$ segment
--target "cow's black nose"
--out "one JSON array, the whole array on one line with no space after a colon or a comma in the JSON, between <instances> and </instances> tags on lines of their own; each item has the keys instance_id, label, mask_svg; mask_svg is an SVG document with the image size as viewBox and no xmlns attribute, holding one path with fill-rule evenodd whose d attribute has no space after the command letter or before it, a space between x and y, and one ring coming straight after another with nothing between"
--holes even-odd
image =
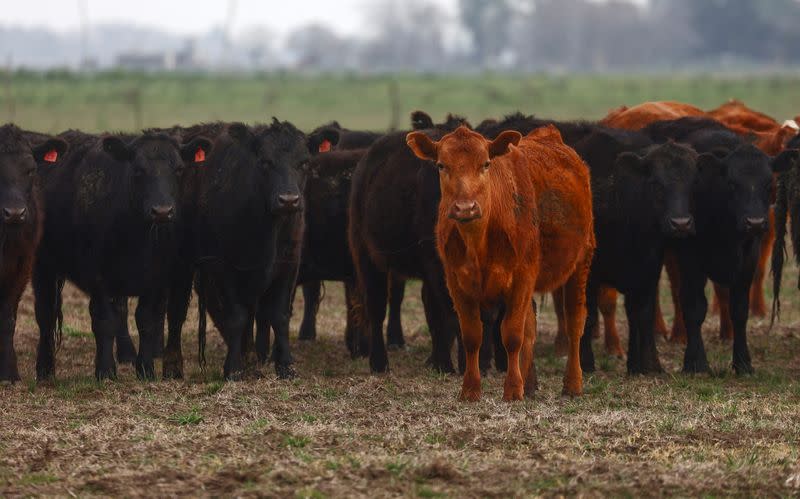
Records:
<instances>
[{"instance_id":1,"label":"cow's black nose","mask_svg":"<svg viewBox=\"0 0 800 499\"><path fill-rule=\"evenodd\" d=\"M278 198L279 203L282 208L295 208L299 206L300 198L299 194L280 194Z\"/></svg>"},{"instance_id":2,"label":"cow's black nose","mask_svg":"<svg viewBox=\"0 0 800 499\"><path fill-rule=\"evenodd\" d=\"M151 218L156 222L166 222L170 220L174 217L174 205L156 205L151 207Z\"/></svg>"},{"instance_id":3,"label":"cow's black nose","mask_svg":"<svg viewBox=\"0 0 800 499\"><path fill-rule=\"evenodd\" d=\"M687 233L691 231L693 226L693 217L677 217L675 218L670 218L670 225L673 230L679 233Z\"/></svg>"},{"instance_id":4,"label":"cow's black nose","mask_svg":"<svg viewBox=\"0 0 800 499\"><path fill-rule=\"evenodd\" d=\"M766 218L762 217L745 217L745 226L748 231L763 230L767 229L767 223Z\"/></svg>"},{"instance_id":5,"label":"cow's black nose","mask_svg":"<svg viewBox=\"0 0 800 499\"><path fill-rule=\"evenodd\" d=\"M11 208L5 207L7 208L3 208L3 221L10 224L21 223L25 221L27 213L27 207Z\"/></svg>"}]
</instances>

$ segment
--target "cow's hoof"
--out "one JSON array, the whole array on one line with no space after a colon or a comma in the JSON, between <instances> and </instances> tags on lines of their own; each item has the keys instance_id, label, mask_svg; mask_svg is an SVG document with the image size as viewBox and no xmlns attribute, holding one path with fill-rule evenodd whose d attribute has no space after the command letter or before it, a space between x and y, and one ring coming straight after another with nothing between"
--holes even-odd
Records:
<instances>
[{"instance_id":1,"label":"cow's hoof","mask_svg":"<svg viewBox=\"0 0 800 499\"><path fill-rule=\"evenodd\" d=\"M740 362L733 364L733 368L737 376L753 375L755 371L754 370L750 362Z\"/></svg>"},{"instance_id":2,"label":"cow's hoof","mask_svg":"<svg viewBox=\"0 0 800 499\"><path fill-rule=\"evenodd\" d=\"M517 386L508 386L504 387L503 400L509 402L522 400L524 396L524 389L521 384Z\"/></svg>"},{"instance_id":3,"label":"cow's hoof","mask_svg":"<svg viewBox=\"0 0 800 499\"><path fill-rule=\"evenodd\" d=\"M298 338L301 341L315 341L317 334L315 330L308 328L303 328L301 327Z\"/></svg>"},{"instance_id":4,"label":"cow's hoof","mask_svg":"<svg viewBox=\"0 0 800 499\"><path fill-rule=\"evenodd\" d=\"M136 366L136 370L137 378L144 381L151 381L155 380L154 364L152 360L147 362L137 359Z\"/></svg>"},{"instance_id":5,"label":"cow's hoof","mask_svg":"<svg viewBox=\"0 0 800 499\"><path fill-rule=\"evenodd\" d=\"M392 351L398 351L405 350L405 344L403 343L388 343L387 346L387 350Z\"/></svg>"},{"instance_id":6,"label":"cow's hoof","mask_svg":"<svg viewBox=\"0 0 800 499\"><path fill-rule=\"evenodd\" d=\"M115 367L108 367L106 368L96 368L95 372L95 376L98 381L107 380L116 380L117 375Z\"/></svg>"},{"instance_id":7,"label":"cow's hoof","mask_svg":"<svg viewBox=\"0 0 800 499\"><path fill-rule=\"evenodd\" d=\"M297 374L295 370L292 365L283 365L276 363L275 367L275 371L278 378L284 380L288 380L296 378Z\"/></svg>"},{"instance_id":8,"label":"cow's hoof","mask_svg":"<svg viewBox=\"0 0 800 499\"><path fill-rule=\"evenodd\" d=\"M710 368L706 358L702 358L694 359L685 359L683 368L683 372L687 374L710 373Z\"/></svg>"},{"instance_id":9,"label":"cow's hoof","mask_svg":"<svg viewBox=\"0 0 800 499\"><path fill-rule=\"evenodd\" d=\"M0 369L0 383L10 383L12 384L20 380L19 374L15 371L10 370L6 371Z\"/></svg>"},{"instance_id":10,"label":"cow's hoof","mask_svg":"<svg viewBox=\"0 0 800 499\"><path fill-rule=\"evenodd\" d=\"M183 379L183 375L182 368L177 364L169 364L165 363L163 366L163 372L162 374L163 380L178 380Z\"/></svg>"},{"instance_id":11,"label":"cow's hoof","mask_svg":"<svg viewBox=\"0 0 800 499\"><path fill-rule=\"evenodd\" d=\"M117 362L120 364L135 364L137 359L137 352L130 337L122 339L118 338L116 339L117 353Z\"/></svg>"},{"instance_id":12,"label":"cow's hoof","mask_svg":"<svg viewBox=\"0 0 800 499\"><path fill-rule=\"evenodd\" d=\"M467 389L463 388L458 399L465 402L475 402L479 401L481 397L481 393L480 389Z\"/></svg>"}]
</instances>

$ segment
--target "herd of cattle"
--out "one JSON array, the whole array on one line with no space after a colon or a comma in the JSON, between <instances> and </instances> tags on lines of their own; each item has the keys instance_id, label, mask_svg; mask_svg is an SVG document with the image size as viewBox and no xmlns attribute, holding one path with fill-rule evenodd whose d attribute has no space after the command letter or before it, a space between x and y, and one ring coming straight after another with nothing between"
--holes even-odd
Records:
<instances>
[{"instance_id":1,"label":"herd of cattle","mask_svg":"<svg viewBox=\"0 0 800 499\"><path fill-rule=\"evenodd\" d=\"M406 278L421 279L425 315L432 340L431 366L443 372L455 372L450 351L457 340L457 366L464 375L462 399L480 398L480 375L492 364L505 371L504 400L518 400L535 390L536 293L551 293L558 318L557 353L567 355L564 394L580 395L583 373L594 370L592 338L598 334L598 309L603 318L607 353L623 356L614 317L618 292L623 294L630 331L626 366L630 374L660 373L655 334L686 343L683 371L701 372L709 369L700 329L708 310L705 281L713 280L722 338L733 338L732 366L737 373L753 372L746 336L748 314L767 314L763 291L766 264L771 254L774 279L773 314L778 307L787 220L800 218L800 138L795 120L780 123L733 100L710 112L676 102L652 102L613 111L600 122L548 120L517 114L471 126L465 119L452 115L438 125L423 111L412 113L412 131L383 134L348 130L333 122L306 134L278 119L267 125L220 123L146 130L139 134L88 134L71 130L52 137L4 124L0 133L0 382L19 380L13 340L18 302L31 279L40 338L35 371L39 381L55 377L55 357L62 330L61 290L68 279L89 296L89 312L96 345L95 374L98 379L116 377L116 362L132 362L140 379L155 379L154 357L163 356L163 378L182 378L181 332L194 286L198 296L200 360L204 362L206 310L228 346L223 371L227 379L241 379L253 366L272 361L279 378L295 376L289 341L289 323L296 286L302 286L305 308L299 339L314 340L322 280L341 281L345 285L347 308L346 344L352 356L368 356L372 372L388 371L387 349L404 346L400 312ZM658 282L663 266L669 274L676 314L669 336L658 305ZM127 298L138 296L135 318L140 340L137 353L127 328ZM800 249L800 228L791 226L792 247ZM383 329L387 307L389 318L385 343Z\"/></svg>"}]
</instances>

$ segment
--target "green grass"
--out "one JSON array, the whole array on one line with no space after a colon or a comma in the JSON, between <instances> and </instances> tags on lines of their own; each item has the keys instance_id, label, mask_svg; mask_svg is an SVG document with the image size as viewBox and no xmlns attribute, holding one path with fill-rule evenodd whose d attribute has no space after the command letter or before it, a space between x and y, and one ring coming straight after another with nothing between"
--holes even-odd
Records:
<instances>
[{"instance_id":1,"label":"green grass","mask_svg":"<svg viewBox=\"0 0 800 499\"><path fill-rule=\"evenodd\" d=\"M181 413L170 416L169 420L182 426L193 425L197 425L204 421L204 417L200 413L197 407L193 407L187 412Z\"/></svg>"},{"instance_id":2,"label":"green grass","mask_svg":"<svg viewBox=\"0 0 800 499\"><path fill-rule=\"evenodd\" d=\"M780 120L800 115L799 76L744 77L678 74L615 76L576 75L572 76L485 74L470 76L400 75L388 76L337 75L307 76L285 74L217 75L100 73L96 75L77 75L62 73L37 74L25 72L12 74L5 92L0 93L0 120L17 122L22 127L53 133L70 128L80 128L88 131L131 130L148 126L166 126L216 120L266 121L274 116L291 121L307 130L334 118L349 128L384 130L392 126L408 127L408 112L417 109L427 110L435 119L441 119L447 111L465 115L475 123L487 117L495 117L517 110L548 117L597 119L621 104L631 105L650 100L679 100L710 109L730 98L738 98ZM388 88L394 80L399 90L399 116L392 116Z\"/></svg>"}]
</instances>

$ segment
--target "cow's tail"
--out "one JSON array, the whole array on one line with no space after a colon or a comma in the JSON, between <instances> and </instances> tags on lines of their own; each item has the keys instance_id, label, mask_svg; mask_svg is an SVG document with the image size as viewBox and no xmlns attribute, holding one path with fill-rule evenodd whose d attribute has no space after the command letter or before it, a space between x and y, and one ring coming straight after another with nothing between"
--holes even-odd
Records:
<instances>
[{"instance_id":1,"label":"cow's tail","mask_svg":"<svg viewBox=\"0 0 800 499\"><path fill-rule=\"evenodd\" d=\"M61 347L63 335L63 324L64 320L62 306L63 302L62 297L63 288L65 283L64 279L60 279L57 284L56 303L56 320L55 339L56 351L59 351Z\"/></svg>"},{"instance_id":2,"label":"cow's tail","mask_svg":"<svg viewBox=\"0 0 800 499\"><path fill-rule=\"evenodd\" d=\"M771 271L773 279L773 298L771 316L769 330L771 330L776 318L779 318L780 312L780 290L781 286L783 265L787 254L785 246L785 241L788 217L788 201L784 176L779 176L777 183L776 201L774 209L775 237L775 242L772 249L771 266Z\"/></svg>"},{"instance_id":3,"label":"cow's tail","mask_svg":"<svg viewBox=\"0 0 800 499\"><path fill-rule=\"evenodd\" d=\"M206 363L205 348L206 350L206 333L207 329L206 312L206 296L202 279L198 279L196 284L198 299L198 362L201 370L205 371Z\"/></svg>"}]
</instances>

